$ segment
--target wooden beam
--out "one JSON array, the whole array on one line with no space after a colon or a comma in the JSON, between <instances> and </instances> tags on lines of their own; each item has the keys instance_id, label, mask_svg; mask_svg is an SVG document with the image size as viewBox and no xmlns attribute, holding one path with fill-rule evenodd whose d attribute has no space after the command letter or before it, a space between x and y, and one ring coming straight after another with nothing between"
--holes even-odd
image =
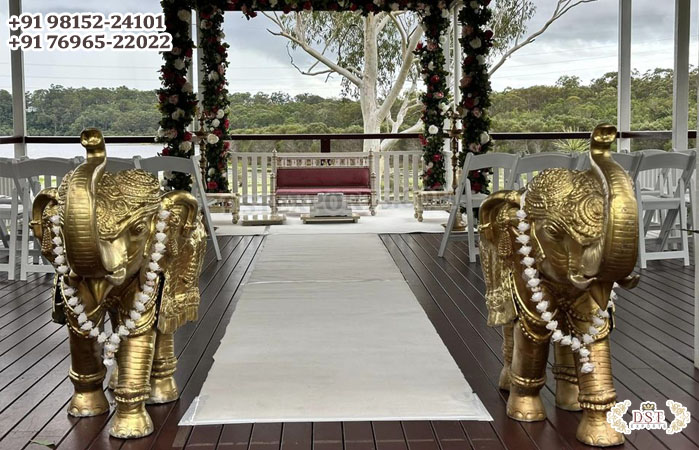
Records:
<instances>
[{"instance_id":1,"label":"wooden beam","mask_svg":"<svg viewBox=\"0 0 699 450\"><path fill-rule=\"evenodd\" d=\"M632 30L632 0L619 0L618 41L618 93L617 116L617 128L620 133L631 131L631 52ZM619 137L617 150L621 152L630 152L631 142L629 138Z\"/></svg>"}]
</instances>

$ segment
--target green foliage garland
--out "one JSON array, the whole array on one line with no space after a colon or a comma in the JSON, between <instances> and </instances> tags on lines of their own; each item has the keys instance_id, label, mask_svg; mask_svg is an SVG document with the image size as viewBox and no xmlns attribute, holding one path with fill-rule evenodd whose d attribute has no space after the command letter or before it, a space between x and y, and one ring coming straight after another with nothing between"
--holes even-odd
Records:
<instances>
[{"instance_id":1,"label":"green foliage garland","mask_svg":"<svg viewBox=\"0 0 699 450\"><path fill-rule=\"evenodd\" d=\"M160 154L164 156L173 156L189 158L194 154L194 147L192 141L192 133L188 132L187 128L194 118L197 102L191 82L187 80L187 73L192 61L193 43L190 36L192 0L163 0L161 4L165 17L166 31L172 35L173 49L163 54L164 62L160 71L160 78L163 86L157 91L160 104L159 108L162 114L156 142L161 142L165 145ZM167 175L163 185L167 189L180 189L191 190L191 177L186 174L176 172Z\"/></svg>"},{"instance_id":2,"label":"green foliage garland","mask_svg":"<svg viewBox=\"0 0 699 450\"><path fill-rule=\"evenodd\" d=\"M426 86L426 90L421 96L423 105L422 112L422 119L424 126L424 134L421 139L425 169L422 175L423 179L423 189L428 190L442 190L446 184L445 175L445 164L443 152L445 136L444 126L449 104L447 79L448 73L445 69L445 58L442 46L443 42L449 37L445 36L449 27L449 11L444 2L440 2L441 7L436 11L428 10L422 10L426 41L418 44L415 53L418 58L421 70L421 74Z\"/></svg>"},{"instance_id":3,"label":"green foliage garland","mask_svg":"<svg viewBox=\"0 0 699 450\"><path fill-rule=\"evenodd\" d=\"M423 11L428 13L434 9L446 9L454 2L442 0L437 1L433 0L414 1L410 0L227 0L227 10L241 11L249 18L255 17L258 11L282 11L286 13L302 11L356 11L364 15L385 11L389 12L402 10Z\"/></svg>"},{"instance_id":4,"label":"green foliage garland","mask_svg":"<svg viewBox=\"0 0 699 450\"><path fill-rule=\"evenodd\" d=\"M491 89L487 65L487 58L493 43L493 31L487 28L492 15L492 11L488 7L490 0L467 0L458 17L462 28L462 34L460 41L464 54L462 76L460 83L461 95L460 109L463 123L463 151L460 155L462 164L467 152L478 154L485 153L491 149L492 141L489 134L490 120L488 113L488 109L491 105L490 95ZM476 192L489 193L487 176L490 171L486 169L481 171L474 171L469 174L472 190Z\"/></svg>"},{"instance_id":5,"label":"green foliage garland","mask_svg":"<svg viewBox=\"0 0 699 450\"><path fill-rule=\"evenodd\" d=\"M224 9L226 5L226 0L199 0L199 7L200 21L199 26L203 65L203 88L201 105L202 141L202 149L206 157L206 167L205 180L207 192L229 192L227 173L229 157L229 142L225 141L229 126L229 102L225 75L228 64L227 51L229 45L223 42L223 33Z\"/></svg>"}]
</instances>

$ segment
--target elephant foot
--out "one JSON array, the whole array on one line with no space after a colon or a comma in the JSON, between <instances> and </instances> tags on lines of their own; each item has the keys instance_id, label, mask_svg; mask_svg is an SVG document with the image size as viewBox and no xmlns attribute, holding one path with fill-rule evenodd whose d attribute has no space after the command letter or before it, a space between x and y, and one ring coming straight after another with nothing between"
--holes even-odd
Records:
<instances>
[{"instance_id":1,"label":"elephant foot","mask_svg":"<svg viewBox=\"0 0 699 450\"><path fill-rule=\"evenodd\" d=\"M114 417L112 420L109 432L110 435L116 438L128 439L144 437L150 435L153 431L153 424L143 402L131 404L118 404Z\"/></svg>"},{"instance_id":2,"label":"elephant foot","mask_svg":"<svg viewBox=\"0 0 699 450\"><path fill-rule=\"evenodd\" d=\"M522 395L511 392L510 393L507 404L507 415L511 418L520 421L529 422L546 420L546 413L542 401L539 395Z\"/></svg>"},{"instance_id":3,"label":"elephant foot","mask_svg":"<svg viewBox=\"0 0 699 450\"><path fill-rule=\"evenodd\" d=\"M99 388L93 391L83 392L74 392L68 407L68 414L75 417L87 417L100 415L109 412L110 407L107 399L102 389Z\"/></svg>"},{"instance_id":4,"label":"elephant foot","mask_svg":"<svg viewBox=\"0 0 699 450\"><path fill-rule=\"evenodd\" d=\"M150 382L151 386L150 398L145 402L148 404L157 404L168 403L177 400L179 396L178 389L174 377L170 376L163 378L151 378Z\"/></svg>"},{"instance_id":5,"label":"elephant foot","mask_svg":"<svg viewBox=\"0 0 699 450\"><path fill-rule=\"evenodd\" d=\"M591 446L606 447L624 444L624 435L612 429L606 418L606 411L602 411L584 410L581 421L577 429L576 438L583 443Z\"/></svg>"},{"instance_id":6,"label":"elephant foot","mask_svg":"<svg viewBox=\"0 0 699 450\"><path fill-rule=\"evenodd\" d=\"M569 411L581 411L581 407L579 401L578 402L579 390L578 385L565 380L556 380L556 406L561 409Z\"/></svg>"},{"instance_id":7,"label":"elephant foot","mask_svg":"<svg viewBox=\"0 0 699 450\"><path fill-rule=\"evenodd\" d=\"M118 381L118 367L119 366L115 365L109 379L108 386L109 389L112 390L116 389L116 388Z\"/></svg>"},{"instance_id":8,"label":"elephant foot","mask_svg":"<svg viewBox=\"0 0 699 450\"><path fill-rule=\"evenodd\" d=\"M507 391L511 390L510 389L510 369L508 366L504 366L501 371L500 373L499 380L499 389Z\"/></svg>"}]
</instances>

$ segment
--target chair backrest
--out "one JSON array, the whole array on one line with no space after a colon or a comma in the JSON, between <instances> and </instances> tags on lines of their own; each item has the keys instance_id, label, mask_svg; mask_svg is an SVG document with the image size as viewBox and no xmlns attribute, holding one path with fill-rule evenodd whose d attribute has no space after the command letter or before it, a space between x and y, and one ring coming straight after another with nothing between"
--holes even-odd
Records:
<instances>
[{"instance_id":1,"label":"chair backrest","mask_svg":"<svg viewBox=\"0 0 699 450\"><path fill-rule=\"evenodd\" d=\"M156 175L161 181L163 177L163 172L177 172L189 174L192 178L193 182L192 194L205 204L205 191L202 179L199 164L200 166L200 155L194 155L190 158L166 156L158 156L146 158L142 158L136 155L133 160L136 167Z\"/></svg>"},{"instance_id":2,"label":"chair backrest","mask_svg":"<svg viewBox=\"0 0 699 450\"><path fill-rule=\"evenodd\" d=\"M490 153L475 155L472 153L468 153L465 159L462 169L465 175L474 170L492 169L491 188L491 192L496 192L507 187L511 176L512 169L518 159L518 155L514 154L490 152ZM470 185L466 179L466 186Z\"/></svg>"},{"instance_id":3,"label":"chair backrest","mask_svg":"<svg viewBox=\"0 0 699 450\"><path fill-rule=\"evenodd\" d=\"M558 168L573 170L577 164L577 158L569 154L554 152L546 152L521 156L517 161L512 171L512 177L510 181L510 188L518 187L522 187L532 179L537 173L547 169Z\"/></svg>"},{"instance_id":4,"label":"chair backrest","mask_svg":"<svg viewBox=\"0 0 699 450\"><path fill-rule=\"evenodd\" d=\"M41 189L51 187L56 187L60 185L64 176L79 165L83 159L78 157L69 159L63 158L49 157L44 158L17 160L13 161L13 176L18 192L22 193L24 190L23 185L29 185L31 195L36 195Z\"/></svg>"},{"instance_id":5,"label":"chair backrest","mask_svg":"<svg viewBox=\"0 0 699 450\"><path fill-rule=\"evenodd\" d=\"M613 152L611 157L630 175L631 180L635 182L639 172L641 161L644 155L640 152L631 153L627 153Z\"/></svg>"},{"instance_id":6,"label":"chair backrest","mask_svg":"<svg viewBox=\"0 0 699 450\"><path fill-rule=\"evenodd\" d=\"M661 179L657 186L659 193L667 195L672 194L679 195L689 183L694 171L695 166L696 152L670 152L662 151L660 152L644 152L638 170L639 173L650 171L658 172ZM676 177L676 183L669 180L667 174L671 171L679 171L679 176Z\"/></svg>"},{"instance_id":7,"label":"chair backrest","mask_svg":"<svg viewBox=\"0 0 699 450\"><path fill-rule=\"evenodd\" d=\"M105 170L108 172L117 172L136 168L133 158L117 158L107 157L107 164Z\"/></svg>"}]
</instances>

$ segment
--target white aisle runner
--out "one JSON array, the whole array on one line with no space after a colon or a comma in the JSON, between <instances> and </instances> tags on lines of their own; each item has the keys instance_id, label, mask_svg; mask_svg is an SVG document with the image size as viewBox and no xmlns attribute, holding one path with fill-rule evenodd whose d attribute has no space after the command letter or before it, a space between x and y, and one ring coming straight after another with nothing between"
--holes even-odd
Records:
<instances>
[{"instance_id":1,"label":"white aisle runner","mask_svg":"<svg viewBox=\"0 0 699 450\"><path fill-rule=\"evenodd\" d=\"M214 358L214 362L200 393L181 420L180 425L194 425L263 422L300 422L378 420L493 420L475 393L474 394L378 236L377 235L308 235L268 236Z\"/></svg>"}]
</instances>

